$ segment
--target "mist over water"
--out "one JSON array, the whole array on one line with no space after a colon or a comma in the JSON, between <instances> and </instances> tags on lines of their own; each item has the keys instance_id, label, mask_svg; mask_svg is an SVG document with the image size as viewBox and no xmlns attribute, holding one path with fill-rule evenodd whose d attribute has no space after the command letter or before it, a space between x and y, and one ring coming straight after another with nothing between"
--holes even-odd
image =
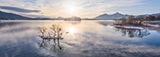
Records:
<instances>
[{"instance_id":1,"label":"mist over water","mask_svg":"<svg viewBox=\"0 0 160 57\"><path fill-rule=\"evenodd\" d=\"M44 21L20 22L2 21L2 23L0 23L0 57L129 57L156 57L160 56L160 42L159 44L160 38L160 30L152 30L148 29L138 30L129 30L125 29L117 28L111 25L113 21L85 21L77 22L57 21ZM42 43L43 45L42 40L38 35L40 34L37 28L40 27L46 27L49 29L53 24L61 26L64 31L69 32L70 32L70 28L72 28L71 32L73 32L73 33L64 34L63 37L65 39L60 40L60 44L59 46L55 45L52 41L50 42L46 42L44 46L40 46ZM74 29L74 33L72 30Z\"/></svg>"}]
</instances>

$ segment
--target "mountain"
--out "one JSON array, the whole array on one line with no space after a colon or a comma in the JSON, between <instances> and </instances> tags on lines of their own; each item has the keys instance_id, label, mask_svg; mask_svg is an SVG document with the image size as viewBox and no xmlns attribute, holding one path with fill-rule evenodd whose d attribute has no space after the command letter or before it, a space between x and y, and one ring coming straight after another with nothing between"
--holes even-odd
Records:
<instances>
[{"instance_id":1,"label":"mountain","mask_svg":"<svg viewBox=\"0 0 160 57\"><path fill-rule=\"evenodd\" d=\"M131 15L123 14L122 14L118 12L117 12L113 14L108 15L110 14L103 14L96 17L94 18L96 19L109 20L113 19L126 18L130 16Z\"/></svg>"},{"instance_id":2,"label":"mountain","mask_svg":"<svg viewBox=\"0 0 160 57\"><path fill-rule=\"evenodd\" d=\"M157 14L151 14L156 17L160 16L160 13L155 13Z\"/></svg>"},{"instance_id":3,"label":"mountain","mask_svg":"<svg viewBox=\"0 0 160 57\"><path fill-rule=\"evenodd\" d=\"M37 16L33 18L34 17L27 17L19 15L12 13L8 13L0 11L0 20L53 20L55 18L51 18L42 16L35 15L33 16ZM29 15L32 16L34 15Z\"/></svg>"},{"instance_id":4,"label":"mountain","mask_svg":"<svg viewBox=\"0 0 160 57\"><path fill-rule=\"evenodd\" d=\"M0 11L0 20L31 20L32 18L21 16L16 14L10 13L8 13Z\"/></svg>"}]
</instances>

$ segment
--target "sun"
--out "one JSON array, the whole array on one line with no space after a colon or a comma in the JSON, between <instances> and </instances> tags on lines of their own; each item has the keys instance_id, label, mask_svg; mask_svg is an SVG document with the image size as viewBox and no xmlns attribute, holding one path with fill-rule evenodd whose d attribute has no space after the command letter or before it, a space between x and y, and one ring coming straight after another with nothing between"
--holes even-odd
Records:
<instances>
[{"instance_id":1,"label":"sun","mask_svg":"<svg viewBox=\"0 0 160 57\"><path fill-rule=\"evenodd\" d=\"M73 15L73 16L77 14L78 12L78 7L74 5L69 5L71 6L66 6L66 11L69 15Z\"/></svg>"},{"instance_id":2,"label":"sun","mask_svg":"<svg viewBox=\"0 0 160 57\"><path fill-rule=\"evenodd\" d=\"M71 5L68 9L70 12L75 13L76 11L76 7L72 6Z\"/></svg>"}]
</instances>

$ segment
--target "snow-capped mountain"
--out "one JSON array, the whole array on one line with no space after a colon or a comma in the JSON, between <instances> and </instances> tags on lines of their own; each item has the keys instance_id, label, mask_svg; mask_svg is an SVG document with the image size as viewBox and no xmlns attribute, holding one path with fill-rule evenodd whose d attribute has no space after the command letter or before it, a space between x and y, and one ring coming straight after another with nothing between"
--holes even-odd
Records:
<instances>
[{"instance_id":1,"label":"snow-capped mountain","mask_svg":"<svg viewBox=\"0 0 160 57\"><path fill-rule=\"evenodd\" d=\"M96 19L109 20L113 19L126 18L130 16L131 15L123 14L122 14L118 12L117 12L113 14L103 14L96 17L94 18Z\"/></svg>"}]
</instances>

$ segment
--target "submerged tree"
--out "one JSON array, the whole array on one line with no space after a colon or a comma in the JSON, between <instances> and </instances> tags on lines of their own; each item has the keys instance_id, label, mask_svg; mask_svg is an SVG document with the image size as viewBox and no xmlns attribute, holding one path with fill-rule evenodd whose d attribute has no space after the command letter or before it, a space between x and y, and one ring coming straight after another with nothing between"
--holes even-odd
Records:
<instances>
[{"instance_id":1,"label":"submerged tree","mask_svg":"<svg viewBox=\"0 0 160 57\"><path fill-rule=\"evenodd\" d=\"M48 29L48 31L46 27L40 27L38 28L40 33L42 34L38 36L41 38L42 38L42 42L40 46L41 47L43 47L47 45L48 44L50 44L51 41L53 41L56 46L56 43L60 50L61 49L63 48L60 46L60 42L58 42L64 38L62 38L64 31L63 32L62 27L58 25L53 25ZM49 43L48 43L48 42L49 42Z\"/></svg>"},{"instance_id":2,"label":"submerged tree","mask_svg":"<svg viewBox=\"0 0 160 57\"><path fill-rule=\"evenodd\" d=\"M42 35L39 35L41 38L44 37L47 29L46 27L38 27L38 29L41 34Z\"/></svg>"},{"instance_id":3,"label":"submerged tree","mask_svg":"<svg viewBox=\"0 0 160 57\"><path fill-rule=\"evenodd\" d=\"M63 33L62 27L61 27L57 25L51 25L53 26L49 28L52 30L52 37L55 38L55 39L53 39L56 44L56 39L57 39L58 46L59 44L60 46L59 40L62 40L63 39L62 36L64 32Z\"/></svg>"}]
</instances>

